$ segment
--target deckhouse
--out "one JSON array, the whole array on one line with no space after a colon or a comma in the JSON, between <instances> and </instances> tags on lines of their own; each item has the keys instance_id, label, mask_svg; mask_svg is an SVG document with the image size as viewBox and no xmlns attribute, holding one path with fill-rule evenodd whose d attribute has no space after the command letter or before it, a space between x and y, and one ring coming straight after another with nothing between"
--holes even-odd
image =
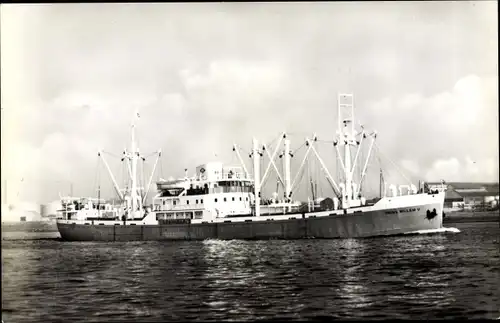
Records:
<instances>
[{"instance_id":1,"label":"deckhouse","mask_svg":"<svg viewBox=\"0 0 500 323\"><path fill-rule=\"evenodd\" d=\"M158 193L153 200L154 210L157 214L157 220L176 219L214 219L223 217L240 216L251 214L254 201L253 186L253 181L241 166L224 166L218 161L197 166L195 175L191 177L186 176L180 179L162 180L157 182Z\"/></svg>"}]
</instances>

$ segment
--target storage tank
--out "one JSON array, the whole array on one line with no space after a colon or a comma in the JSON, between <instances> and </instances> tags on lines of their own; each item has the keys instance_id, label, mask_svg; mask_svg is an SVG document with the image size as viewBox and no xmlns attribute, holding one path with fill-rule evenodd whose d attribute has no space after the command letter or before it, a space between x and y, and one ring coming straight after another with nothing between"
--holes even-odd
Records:
<instances>
[{"instance_id":1,"label":"storage tank","mask_svg":"<svg viewBox=\"0 0 500 323\"><path fill-rule=\"evenodd\" d=\"M40 205L36 203L28 202L18 202L20 203L15 203L2 207L2 212L6 212L1 215L2 222L26 222L39 221L41 220L40 211Z\"/></svg>"},{"instance_id":2,"label":"storage tank","mask_svg":"<svg viewBox=\"0 0 500 323\"><path fill-rule=\"evenodd\" d=\"M40 213L43 219L44 218L52 218L57 217L60 211L59 210L61 209L61 205L60 201L54 201L49 203L41 205L41 209Z\"/></svg>"}]
</instances>

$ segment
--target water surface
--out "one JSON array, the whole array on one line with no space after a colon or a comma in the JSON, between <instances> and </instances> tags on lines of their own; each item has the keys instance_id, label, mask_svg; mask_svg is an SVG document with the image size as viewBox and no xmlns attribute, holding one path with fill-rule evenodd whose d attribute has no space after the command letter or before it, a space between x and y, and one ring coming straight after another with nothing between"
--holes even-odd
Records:
<instances>
[{"instance_id":1,"label":"water surface","mask_svg":"<svg viewBox=\"0 0 500 323\"><path fill-rule=\"evenodd\" d=\"M39 238L35 235L2 236L2 315L4 322L124 322L190 320L242 320L275 319L288 320L327 317L334 319L489 319L500 317L500 262L499 249L500 229L498 223L466 223L454 224L462 233L344 240L249 241L157 242L62 242L57 237L57 233Z\"/></svg>"}]
</instances>

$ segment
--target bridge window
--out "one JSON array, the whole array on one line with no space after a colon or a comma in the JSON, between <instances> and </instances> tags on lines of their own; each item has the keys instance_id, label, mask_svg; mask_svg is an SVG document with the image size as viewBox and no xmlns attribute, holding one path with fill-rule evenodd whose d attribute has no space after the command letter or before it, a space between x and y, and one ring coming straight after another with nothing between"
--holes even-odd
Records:
<instances>
[{"instance_id":1,"label":"bridge window","mask_svg":"<svg viewBox=\"0 0 500 323\"><path fill-rule=\"evenodd\" d=\"M242 197L240 197L239 200L242 201Z\"/></svg>"},{"instance_id":2,"label":"bridge window","mask_svg":"<svg viewBox=\"0 0 500 323\"><path fill-rule=\"evenodd\" d=\"M224 196L224 202L228 201L227 200Z\"/></svg>"},{"instance_id":3,"label":"bridge window","mask_svg":"<svg viewBox=\"0 0 500 323\"><path fill-rule=\"evenodd\" d=\"M170 189L167 189L162 191L162 197L177 196L182 193L183 189L181 188L174 188Z\"/></svg>"},{"instance_id":4,"label":"bridge window","mask_svg":"<svg viewBox=\"0 0 500 323\"><path fill-rule=\"evenodd\" d=\"M176 201L174 199L173 204L174 205L176 205Z\"/></svg>"},{"instance_id":5,"label":"bridge window","mask_svg":"<svg viewBox=\"0 0 500 323\"><path fill-rule=\"evenodd\" d=\"M191 187L185 191L187 196L199 195L208 194L208 187L206 183L204 188L203 188L198 185L195 189L191 184Z\"/></svg>"},{"instance_id":6,"label":"bridge window","mask_svg":"<svg viewBox=\"0 0 500 323\"><path fill-rule=\"evenodd\" d=\"M216 198L214 200L216 203L218 199Z\"/></svg>"},{"instance_id":7,"label":"bridge window","mask_svg":"<svg viewBox=\"0 0 500 323\"><path fill-rule=\"evenodd\" d=\"M200 203L203 204L203 199L202 200L201 198Z\"/></svg>"},{"instance_id":8,"label":"bridge window","mask_svg":"<svg viewBox=\"0 0 500 323\"><path fill-rule=\"evenodd\" d=\"M232 197L232 201L235 201L235 199L236 198Z\"/></svg>"},{"instance_id":9,"label":"bridge window","mask_svg":"<svg viewBox=\"0 0 500 323\"><path fill-rule=\"evenodd\" d=\"M187 199L186 204L189 205L189 200L188 201Z\"/></svg>"},{"instance_id":10,"label":"bridge window","mask_svg":"<svg viewBox=\"0 0 500 323\"><path fill-rule=\"evenodd\" d=\"M198 200L196 200L196 204L198 204Z\"/></svg>"}]
</instances>

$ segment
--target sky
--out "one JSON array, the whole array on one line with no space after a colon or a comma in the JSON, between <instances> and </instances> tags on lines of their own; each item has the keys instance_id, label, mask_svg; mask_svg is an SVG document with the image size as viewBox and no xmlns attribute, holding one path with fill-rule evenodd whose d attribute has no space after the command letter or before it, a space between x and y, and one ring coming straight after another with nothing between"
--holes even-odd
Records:
<instances>
[{"instance_id":1,"label":"sky","mask_svg":"<svg viewBox=\"0 0 500 323\"><path fill-rule=\"evenodd\" d=\"M106 192L113 193L108 176L98 162L97 151L101 149L119 156L129 143L130 123L136 110L140 112L137 134L141 150L145 155L162 149L161 172L163 177L183 176L185 167L192 173L195 167L209 161L238 162L231 145L240 144L247 167L251 169L250 153L252 137L268 144L283 131L289 132L293 149L300 147L306 137L316 133L321 141L318 147L331 171L335 173L335 153L331 143L337 130L337 93L354 93L356 122L378 133L377 146L384 157L379 162L395 182L404 176L412 181L498 181L498 64L497 1L460 2L195 3L117 4L1 4L1 29L2 181L8 180L8 197L44 203L58 198L58 193L68 194L71 186L75 195L95 195L97 182L105 182ZM106 158L119 182L123 171L119 159L108 154ZM292 172L299 166L301 149L292 161ZM146 170L152 170L153 157L146 159ZM369 164L377 169L375 156Z\"/></svg>"}]
</instances>

